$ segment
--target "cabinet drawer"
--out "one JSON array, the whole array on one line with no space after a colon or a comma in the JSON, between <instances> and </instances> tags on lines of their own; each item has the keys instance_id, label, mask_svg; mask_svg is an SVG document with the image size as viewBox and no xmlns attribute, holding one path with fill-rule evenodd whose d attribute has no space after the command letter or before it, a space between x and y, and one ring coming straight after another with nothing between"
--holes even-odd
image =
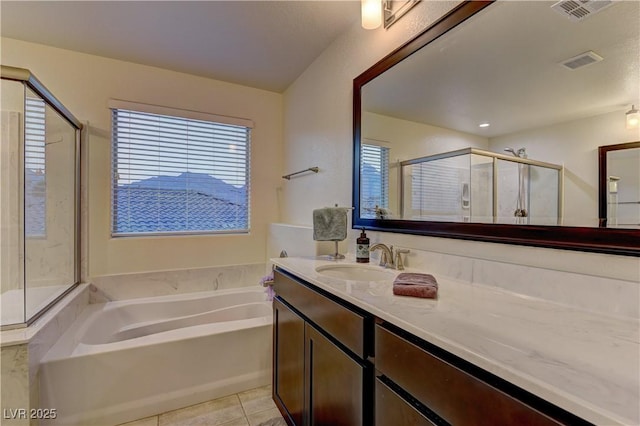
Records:
<instances>
[{"instance_id":1,"label":"cabinet drawer","mask_svg":"<svg viewBox=\"0 0 640 426\"><path fill-rule=\"evenodd\" d=\"M361 358L366 358L365 343L365 317L326 297L305 285L276 270L274 274L274 289L277 295L293 306L307 318Z\"/></svg>"},{"instance_id":2,"label":"cabinet drawer","mask_svg":"<svg viewBox=\"0 0 640 426\"><path fill-rule=\"evenodd\" d=\"M418 346L376 324L375 331L375 365L376 369L446 421L454 425L555 425L560 424L546 415L437 357Z\"/></svg>"},{"instance_id":3,"label":"cabinet drawer","mask_svg":"<svg viewBox=\"0 0 640 426\"><path fill-rule=\"evenodd\" d=\"M375 387L375 426L401 425L424 426L436 426L437 424L430 420L417 409L406 401L377 377Z\"/></svg>"}]
</instances>

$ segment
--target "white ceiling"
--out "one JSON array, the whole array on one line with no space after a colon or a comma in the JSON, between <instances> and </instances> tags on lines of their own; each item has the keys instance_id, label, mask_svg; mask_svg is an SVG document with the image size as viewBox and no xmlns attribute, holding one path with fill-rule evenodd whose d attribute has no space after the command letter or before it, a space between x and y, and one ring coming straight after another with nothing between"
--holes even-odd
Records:
<instances>
[{"instance_id":1,"label":"white ceiling","mask_svg":"<svg viewBox=\"0 0 640 426\"><path fill-rule=\"evenodd\" d=\"M1 20L0 32L3 36L131 62L159 67L277 92L283 92L336 37L360 18L359 1L178 1L11 1L1 0L0 4Z\"/></svg>"}]
</instances>

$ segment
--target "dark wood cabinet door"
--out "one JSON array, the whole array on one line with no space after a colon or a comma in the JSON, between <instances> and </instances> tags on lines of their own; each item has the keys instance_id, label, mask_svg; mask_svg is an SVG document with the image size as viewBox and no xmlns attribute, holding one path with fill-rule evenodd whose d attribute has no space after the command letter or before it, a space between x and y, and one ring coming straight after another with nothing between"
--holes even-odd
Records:
<instances>
[{"instance_id":1,"label":"dark wood cabinet door","mask_svg":"<svg viewBox=\"0 0 640 426\"><path fill-rule=\"evenodd\" d=\"M273 398L289 425L302 426L304 417L304 373L305 323L303 319L276 298L273 302L274 321L273 328L274 337L273 344Z\"/></svg>"},{"instance_id":2,"label":"dark wood cabinet door","mask_svg":"<svg viewBox=\"0 0 640 426\"><path fill-rule=\"evenodd\" d=\"M414 426L435 426L439 425L430 419L398 394L378 378L375 385L375 426L387 426L391 425ZM438 423L442 425L443 421Z\"/></svg>"},{"instance_id":3,"label":"dark wood cabinet door","mask_svg":"<svg viewBox=\"0 0 640 426\"><path fill-rule=\"evenodd\" d=\"M306 368L308 416L309 426L358 426L368 423L363 417L364 380L366 372L364 366L359 363L312 326L306 323L306 343L305 348L307 364Z\"/></svg>"},{"instance_id":4,"label":"dark wood cabinet door","mask_svg":"<svg viewBox=\"0 0 640 426\"><path fill-rule=\"evenodd\" d=\"M276 270L274 274L274 289L280 298L284 300L304 316L306 320L325 332L360 358L365 359L373 345L365 337L365 329L372 326L372 316L355 312L354 308L348 307L321 294L317 291L280 271Z\"/></svg>"}]
</instances>

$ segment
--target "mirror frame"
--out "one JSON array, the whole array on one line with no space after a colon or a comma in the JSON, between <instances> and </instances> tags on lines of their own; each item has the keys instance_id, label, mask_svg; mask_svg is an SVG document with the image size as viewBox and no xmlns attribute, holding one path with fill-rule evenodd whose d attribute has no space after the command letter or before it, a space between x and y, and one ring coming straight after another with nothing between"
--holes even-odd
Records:
<instances>
[{"instance_id":1,"label":"mirror frame","mask_svg":"<svg viewBox=\"0 0 640 426\"><path fill-rule=\"evenodd\" d=\"M599 224L600 227L606 228L608 218L607 215L607 197L608 193L607 182L608 171L607 170L607 153L613 151L623 150L627 149L640 148L640 141L635 142L623 143L614 145L600 146L598 149L598 159L599 179L598 186Z\"/></svg>"},{"instance_id":2,"label":"mirror frame","mask_svg":"<svg viewBox=\"0 0 640 426\"><path fill-rule=\"evenodd\" d=\"M640 256L640 230L560 226L493 224L400 220L385 220L360 218L360 160L361 138L361 96L363 86L398 63L493 3L495 0L468 0L461 3L440 19L413 38L376 63L353 80L353 207L352 227L380 231L477 241L572 250L632 256Z\"/></svg>"}]
</instances>

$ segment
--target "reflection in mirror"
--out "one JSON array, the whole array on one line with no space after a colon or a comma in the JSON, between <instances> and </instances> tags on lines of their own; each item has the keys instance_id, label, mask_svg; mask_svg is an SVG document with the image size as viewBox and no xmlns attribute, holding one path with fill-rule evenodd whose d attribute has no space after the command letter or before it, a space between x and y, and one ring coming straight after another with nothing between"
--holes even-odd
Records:
<instances>
[{"instance_id":1,"label":"reflection in mirror","mask_svg":"<svg viewBox=\"0 0 640 426\"><path fill-rule=\"evenodd\" d=\"M496 2L364 85L361 94L361 151L360 214L362 218L433 221L598 227L598 193L597 148L604 140L620 143L638 139L638 130L625 129L625 113L632 103L638 103L640 75L639 2L616 2L583 20L571 21L551 7L555 1ZM364 150L384 152L385 164L380 155L373 160Z\"/></svg>"},{"instance_id":2,"label":"reflection in mirror","mask_svg":"<svg viewBox=\"0 0 640 426\"><path fill-rule=\"evenodd\" d=\"M617 145L600 147L600 180L601 184L600 205L602 216L601 226L605 226L609 228L617 228L640 229L640 141Z\"/></svg>"},{"instance_id":3,"label":"reflection in mirror","mask_svg":"<svg viewBox=\"0 0 640 426\"><path fill-rule=\"evenodd\" d=\"M401 184L400 218L414 220L551 225L559 224L562 218L563 166L527 160L524 148L517 150L509 149L515 155L511 157L473 148L459 150L401 162Z\"/></svg>"},{"instance_id":4,"label":"reflection in mirror","mask_svg":"<svg viewBox=\"0 0 640 426\"><path fill-rule=\"evenodd\" d=\"M463 1L439 20L354 79L353 91L354 145L353 190L354 226L384 231L503 243L640 256L640 230L606 227L606 209L601 209L598 149L602 144L621 144L640 140L640 128L627 128L625 113L640 101L640 2L612 2L583 16L570 18L552 1Z\"/></svg>"}]
</instances>

